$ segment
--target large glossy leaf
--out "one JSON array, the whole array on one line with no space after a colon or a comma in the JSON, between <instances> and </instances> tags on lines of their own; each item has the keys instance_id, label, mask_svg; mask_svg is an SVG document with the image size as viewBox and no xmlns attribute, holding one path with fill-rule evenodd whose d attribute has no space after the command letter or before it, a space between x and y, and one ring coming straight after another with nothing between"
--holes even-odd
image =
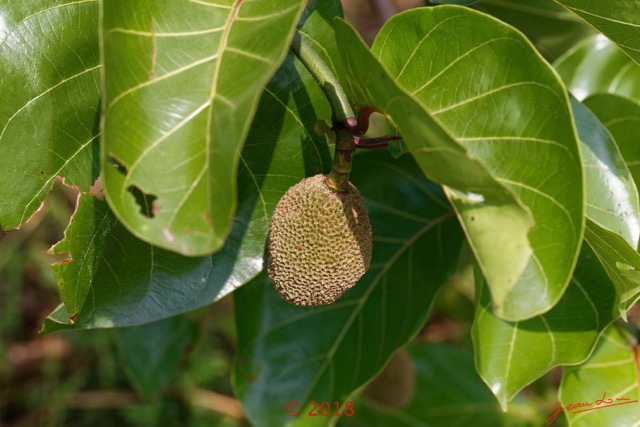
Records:
<instances>
[{"instance_id":1,"label":"large glossy leaf","mask_svg":"<svg viewBox=\"0 0 640 427\"><path fill-rule=\"evenodd\" d=\"M451 192L453 201L490 288L496 313L506 319L521 320L549 310L560 298L570 279L582 237L584 220L583 178L579 150L565 89L553 71L523 36L512 28L486 15L463 8L445 6L406 12L395 17L384 26L371 50L386 67L390 75L424 107L467 151L470 157L479 159L493 178L508 188L532 213L535 223L528 236L533 253L495 239L498 235L511 240L521 238L512 221L497 215L493 203L485 197L485 203L473 204ZM470 174L463 163L440 163L425 167L432 175L437 168L467 178ZM424 132L419 143L412 147L404 128L397 122L400 131L419 158L436 147ZM526 254L524 270L512 267L519 264Z\"/></svg>"},{"instance_id":2,"label":"large glossy leaf","mask_svg":"<svg viewBox=\"0 0 640 427\"><path fill-rule=\"evenodd\" d=\"M198 328L197 324L181 316L174 317L143 325L125 328L117 328L113 332L121 363L123 368L137 392L146 398L151 398L159 394L175 372L176 365L189 349L195 343L198 336Z\"/></svg>"},{"instance_id":3,"label":"large glossy leaf","mask_svg":"<svg viewBox=\"0 0 640 427\"><path fill-rule=\"evenodd\" d=\"M527 36L541 53L549 60L553 60L563 54L580 39L594 33L593 29L583 21L557 4L552 0L484 0L473 7L478 10L487 13L517 28Z\"/></svg>"},{"instance_id":4,"label":"large glossy leaf","mask_svg":"<svg viewBox=\"0 0 640 427\"><path fill-rule=\"evenodd\" d=\"M496 396L503 407L523 388L555 366L581 363L589 356L603 330L619 315L617 304L614 298L615 291L605 271L589 246L583 244L579 261L570 284L558 304L548 312L523 322L510 322L499 319L491 313L487 287L481 275L476 274L478 292L476 314L472 330L476 366L481 376Z\"/></svg>"},{"instance_id":5,"label":"large glossy leaf","mask_svg":"<svg viewBox=\"0 0 640 427\"><path fill-rule=\"evenodd\" d=\"M640 360L638 356L638 344L636 339L618 326L614 325L610 327L602 337L596 349L587 362L580 366L564 368L559 396L563 411L570 427L610 426L623 427L637 427L640 421ZM553 413L560 409L555 406ZM567 408L571 404L576 406Z\"/></svg>"},{"instance_id":6,"label":"large glossy leaf","mask_svg":"<svg viewBox=\"0 0 640 427\"><path fill-rule=\"evenodd\" d=\"M633 248L637 247L640 234L640 205L638 191L632 176L611 134L607 129L588 108L572 97L571 103L581 143L586 180L587 196L587 216L592 221L620 236Z\"/></svg>"},{"instance_id":7,"label":"large glossy leaf","mask_svg":"<svg viewBox=\"0 0 640 427\"><path fill-rule=\"evenodd\" d=\"M98 39L98 2L94 0L75 1L65 0L35 0L26 2L18 0L3 0L0 5L0 143L0 224L3 229L16 228L29 219L42 203L57 177L64 177L66 183L87 192L98 175L98 129L100 85Z\"/></svg>"},{"instance_id":8,"label":"large glossy leaf","mask_svg":"<svg viewBox=\"0 0 640 427\"><path fill-rule=\"evenodd\" d=\"M628 311L640 298L640 254L626 241L620 235L602 227L588 219L585 234L585 240L595 252L598 258L608 274L616 290L615 298L619 316L626 320Z\"/></svg>"},{"instance_id":9,"label":"large glossy leaf","mask_svg":"<svg viewBox=\"0 0 640 427\"><path fill-rule=\"evenodd\" d=\"M135 237L122 226L105 204L89 196L83 196L65 241L56 247L57 252L68 252L73 260L87 260L81 266L65 263L57 267L59 284L71 283L79 288L64 290L73 296L89 291L87 304L77 317L75 309L60 307L45 324L45 332L51 332L61 328L91 328L133 325L152 321L197 308L215 301L249 280L261 271L270 214L278 200L287 189L306 176L326 172L331 165L325 138L314 131L317 120L330 120L331 112L326 99L313 79L291 54L266 88L241 157L241 164L238 176L239 206L232 230L223 249L214 255L198 258L185 257L150 245ZM77 278L76 271L81 271L89 277ZM314 33L314 28L309 26L308 31Z\"/></svg>"},{"instance_id":10,"label":"large glossy leaf","mask_svg":"<svg viewBox=\"0 0 640 427\"><path fill-rule=\"evenodd\" d=\"M494 397L479 377L475 369L471 352L441 344L415 343L407 346L416 370L416 380L415 395L409 404L401 409L387 408L364 397L356 400L354 404L356 409L353 417L342 417L339 426L396 427L437 426L459 427L476 426L480 427L521 426L528 422L541 421L537 413L523 402L512 402L507 413L503 413Z\"/></svg>"},{"instance_id":11,"label":"large glossy leaf","mask_svg":"<svg viewBox=\"0 0 640 427\"><path fill-rule=\"evenodd\" d=\"M343 61L348 72L350 84L356 94L359 105L375 107L387 115L401 134L410 152L427 177L436 182L448 186L448 195L454 204L476 254L496 290L494 297L497 311L503 315L515 313L505 312L506 301L516 278L522 275L532 252L526 235L533 224L531 215L515 196L497 181L477 159L473 157L415 100L395 83L350 26L338 21L337 34L341 43L350 47L348 52L343 52ZM442 6L430 9L459 12L465 9ZM514 314L527 317L527 310ZM419 14L432 12L420 9ZM396 48L403 46L404 38ZM394 26L392 19L387 25Z\"/></svg>"},{"instance_id":12,"label":"large glossy leaf","mask_svg":"<svg viewBox=\"0 0 640 427\"><path fill-rule=\"evenodd\" d=\"M611 322L626 311L639 289L632 279L634 274L633 267L640 266L640 257L629 243L638 241L640 214L637 191L629 172L610 134L591 112L577 100L572 99L572 107L581 142L587 186L587 227L580 260L570 285L559 303L549 312L524 322L506 322L498 319L488 311L482 295L487 291L482 287L473 327L477 369L503 405L523 387L538 378L554 366L580 363L590 354L598 337ZM621 261L629 268L620 269L616 266Z\"/></svg>"},{"instance_id":13,"label":"large glossy leaf","mask_svg":"<svg viewBox=\"0 0 640 427\"><path fill-rule=\"evenodd\" d=\"M582 100L591 94L604 93L616 93L640 100L640 66L633 61L615 45L602 35L597 35L584 40L568 51L553 64L568 88L578 100Z\"/></svg>"},{"instance_id":14,"label":"large glossy leaf","mask_svg":"<svg viewBox=\"0 0 640 427\"><path fill-rule=\"evenodd\" d=\"M330 417L308 417L311 401L345 402L354 390L368 381L384 366L391 354L417 333L425 320L435 293L454 267L463 236L454 215L438 187L428 182L408 155L396 161L384 152L362 154L355 157L352 181L365 197L374 235L373 259L369 270L361 280L333 305L310 308L292 306L282 300L264 275L234 293L238 338L238 356L234 376L236 393L242 401L248 417L256 426L327 425L332 421ZM301 411L298 417L287 416L284 405L291 401L299 402Z\"/></svg>"},{"instance_id":15,"label":"large glossy leaf","mask_svg":"<svg viewBox=\"0 0 640 427\"><path fill-rule=\"evenodd\" d=\"M613 135L617 144L628 167L634 178L637 187L640 187L640 145L637 138L640 133L640 105L637 103L623 97L614 95L595 95L588 98L584 101L585 105L594 113Z\"/></svg>"},{"instance_id":16,"label":"large glossy leaf","mask_svg":"<svg viewBox=\"0 0 640 427\"><path fill-rule=\"evenodd\" d=\"M236 179L242 146L258 104L263 87L284 59L295 26L305 4L303 0L263 1L171 1L159 5L154 1L111 0L102 3L102 39L104 63L104 96L103 165L105 190L111 206L120 220L137 236L155 245L188 255L203 255L220 249L231 227L237 203Z\"/></svg>"},{"instance_id":17,"label":"large glossy leaf","mask_svg":"<svg viewBox=\"0 0 640 427\"><path fill-rule=\"evenodd\" d=\"M596 1L574 0L554 0L583 19L614 42L620 47L635 61L640 65L640 15L638 12L640 9L640 0L609 0L605 2Z\"/></svg>"}]
</instances>

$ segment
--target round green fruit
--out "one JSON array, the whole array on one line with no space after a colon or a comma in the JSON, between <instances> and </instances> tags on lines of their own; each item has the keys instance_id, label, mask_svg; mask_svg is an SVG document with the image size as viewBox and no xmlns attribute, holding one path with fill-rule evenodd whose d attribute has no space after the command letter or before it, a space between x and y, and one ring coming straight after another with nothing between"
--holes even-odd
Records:
<instances>
[{"instance_id":1,"label":"round green fruit","mask_svg":"<svg viewBox=\"0 0 640 427\"><path fill-rule=\"evenodd\" d=\"M372 249L371 225L365 207L363 198L351 183L346 192L334 192L325 185L326 175L318 175L305 179L289 189L276 206L271 221L268 243L268 274L276 290L290 303L302 306L313 306L333 303L358 281L369 267Z\"/></svg>"}]
</instances>

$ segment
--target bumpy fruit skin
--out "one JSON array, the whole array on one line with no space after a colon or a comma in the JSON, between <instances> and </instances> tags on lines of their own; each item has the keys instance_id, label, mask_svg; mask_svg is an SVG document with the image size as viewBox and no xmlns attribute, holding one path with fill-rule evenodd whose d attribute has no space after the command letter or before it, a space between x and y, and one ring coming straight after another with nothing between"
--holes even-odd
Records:
<instances>
[{"instance_id":1,"label":"bumpy fruit skin","mask_svg":"<svg viewBox=\"0 0 640 427\"><path fill-rule=\"evenodd\" d=\"M289 189L276 206L271 221L268 245L268 272L276 290L290 303L302 306L331 304L356 283L369 267L372 249L371 227L362 196L353 185L349 183L349 191L342 193L333 192L325 184L326 175L318 175L305 179Z\"/></svg>"}]
</instances>

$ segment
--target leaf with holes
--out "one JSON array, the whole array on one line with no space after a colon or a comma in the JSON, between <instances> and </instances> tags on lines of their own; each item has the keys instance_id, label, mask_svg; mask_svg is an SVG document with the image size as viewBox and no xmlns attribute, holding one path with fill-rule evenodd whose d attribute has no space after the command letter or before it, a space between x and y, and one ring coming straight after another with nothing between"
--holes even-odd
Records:
<instances>
[{"instance_id":1,"label":"leaf with holes","mask_svg":"<svg viewBox=\"0 0 640 427\"><path fill-rule=\"evenodd\" d=\"M383 110L395 123L412 153L428 176L445 185L488 283L497 315L506 319L521 320L549 310L558 300L566 288L576 261L584 225L583 179L579 149L565 90L553 71L520 33L489 16L460 7L444 6L405 12L391 19L381 30L371 50L404 92L395 86L364 52L353 53L356 40L348 40L353 49L343 60L350 65L355 85L361 85L361 104L372 104ZM520 204L533 216L535 224L528 232Z\"/></svg>"},{"instance_id":2,"label":"leaf with holes","mask_svg":"<svg viewBox=\"0 0 640 427\"><path fill-rule=\"evenodd\" d=\"M98 35L98 0L69 1L37 0L26 2L10 0L0 3L0 92L2 96L0 108L0 226L4 229L16 228L29 219L42 203L58 177L62 177L67 184L87 192L99 174L98 137L100 90Z\"/></svg>"},{"instance_id":3,"label":"leaf with holes","mask_svg":"<svg viewBox=\"0 0 640 427\"><path fill-rule=\"evenodd\" d=\"M131 232L149 243L187 255L201 255L211 253L221 248L230 230L237 203L236 179L242 146L258 104L262 89L284 58L296 24L306 2L302 0L286 0L277 2L233 0L166 2L161 7L151 0L140 1L115 0L102 3L102 39L104 62L104 91L103 168L105 189L110 206Z\"/></svg>"},{"instance_id":4,"label":"leaf with holes","mask_svg":"<svg viewBox=\"0 0 640 427\"><path fill-rule=\"evenodd\" d=\"M309 412L311 401L345 402L353 391L373 377L384 365L392 353L418 332L425 320L435 293L454 268L463 236L455 217L438 187L427 181L411 158L406 156L394 162L386 152L370 152L356 155L351 180L365 197L374 235L374 251L370 269L361 280L333 305L309 308L290 305L282 299L264 275L234 292L239 347L234 377L236 393L242 401L248 417L256 426L313 425L327 425L332 422L330 417L309 418L303 415ZM302 412L299 418L289 417L283 409L289 400L302 403Z\"/></svg>"},{"instance_id":5,"label":"leaf with holes","mask_svg":"<svg viewBox=\"0 0 640 427\"><path fill-rule=\"evenodd\" d=\"M640 64L640 14L638 14L638 8L640 4L639 0L609 0L605 2L595 1L573 0L554 0L587 22L614 42L628 54L636 63Z\"/></svg>"},{"instance_id":6,"label":"leaf with holes","mask_svg":"<svg viewBox=\"0 0 640 427\"><path fill-rule=\"evenodd\" d=\"M575 427L607 426L626 427L637 427L639 422L640 404L640 363L637 339L617 325L612 325L601 338L596 349L587 362L580 366L564 368L559 393L559 398L563 409L572 404L581 404L574 408L562 411L568 420L568 426ZM555 406L553 413L558 412L560 408Z\"/></svg>"},{"instance_id":7,"label":"leaf with holes","mask_svg":"<svg viewBox=\"0 0 640 427\"><path fill-rule=\"evenodd\" d=\"M60 284L74 284L67 291L73 295L87 288L89 298L73 323L70 319L76 312L72 304L59 307L45 323L44 332L70 328L92 328L133 325L153 321L204 306L226 295L258 274L263 269L263 256L270 215L279 199L288 188L307 176L327 172L330 166L330 158L324 136L316 134L314 129L318 120L330 121L331 110L322 92L301 63L290 54L265 89L241 157L241 163L238 175L239 207L232 230L223 248L213 255L197 258L187 257L152 246L135 237L118 222L105 203L83 195L66 240L56 246L56 251L69 252L72 259L91 261L76 267L73 262L54 267L61 272L57 277ZM310 24L305 27L307 33L315 35L319 29ZM83 271L87 276L79 280L76 271ZM88 230L79 232L81 225ZM96 251L99 242L104 246Z\"/></svg>"},{"instance_id":8,"label":"leaf with holes","mask_svg":"<svg viewBox=\"0 0 640 427\"><path fill-rule=\"evenodd\" d=\"M640 66L633 61L614 44L600 34L584 40L568 51L553 64L567 87L577 99L582 100L591 94L606 93L615 93L635 99L640 101Z\"/></svg>"},{"instance_id":9,"label":"leaf with holes","mask_svg":"<svg viewBox=\"0 0 640 427\"><path fill-rule=\"evenodd\" d=\"M621 96L606 94L591 96L584 101L585 105L594 113L614 137L617 144L628 167L634 178L637 187L640 187L640 144L638 144L637 136L640 135L640 105L636 102L634 102Z\"/></svg>"}]
</instances>

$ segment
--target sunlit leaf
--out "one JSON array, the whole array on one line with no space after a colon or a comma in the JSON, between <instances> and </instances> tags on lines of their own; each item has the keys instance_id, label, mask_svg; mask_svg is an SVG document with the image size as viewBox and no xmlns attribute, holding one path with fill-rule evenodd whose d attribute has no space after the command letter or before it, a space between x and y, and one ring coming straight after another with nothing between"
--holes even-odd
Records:
<instances>
[{"instance_id":1,"label":"sunlit leaf","mask_svg":"<svg viewBox=\"0 0 640 427\"><path fill-rule=\"evenodd\" d=\"M617 144L628 167L634 178L637 187L640 187L640 145L637 138L640 133L640 105L637 103L623 97L614 95L595 95L588 98L584 101L585 105L594 113L613 135Z\"/></svg>"},{"instance_id":2,"label":"sunlit leaf","mask_svg":"<svg viewBox=\"0 0 640 427\"><path fill-rule=\"evenodd\" d=\"M587 225L580 259L570 285L560 301L551 311L524 322L506 322L498 319L487 310L486 285L480 287L480 298L473 327L473 332L476 361L480 374L504 405L522 388L544 374L554 366L580 363L590 354L600 334L612 321L625 312L640 295L639 279L640 257L630 244L638 241L640 211L637 191L629 172L610 134L591 112L577 100L572 99L572 106L581 142L587 186Z\"/></svg>"},{"instance_id":3,"label":"sunlit leaf","mask_svg":"<svg viewBox=\"0 0 640 427\"><path fill-rule=\"evenodd\" d=\"M590 95L601 93L617 93L640 101L640 66L633 61L615 45L602 35L597 35L584 40L568 51L556 61L554 65L560 76L570 90L577 99L582 100Z\"/></svg>"},{"instance_id":4,"label":"sunlit leaf","mask_svg":"<svg viewBox=\"0 0 640 427\"><path fill-rule=\"evenodd\" d=\"M448 192L489 285L496 313L501 317L514 320L529 318L550 309L560 298L570 279L583 233L584 207L581 161L565 90L553 71L520 33L488 16L461 7L443 6L405 12L390 20L376 37L372 50L400 86L421 102L422 108L388 80L383 81L371 62L364 59L365 53L355 52L355 41L350 41L351 50L344 60L349 63L363 94L362 102L374 104L390 116L426 175L451 188ZM528 235L528 243L523 241L526 221L519 215L514 198L496 198L495 183L502 183L532 213L535 224ZM486 169L477 170L477 162L477 158Z\"/></svg>"},{"instance_id":5,"label":"sunlit leaf","mask_svg":"<svg viewBox=\"0 0 640 427\"><path fill-rule=\"evenodd\" d=\"M220 249L231 227L237 204L236 176L241 162L240 153L264 86L285 57L293 30L306 2L302 0L266 1L171 1L159 5L154 1L111 0L102 3L102 39L104 62L104 100L103 161L104 183L108 201L119 219L137 236L155 245L188 255L203 255Z\"/></svg>"},{"instance_id":6,"label":"sunlit leaf","mask_svg":"<svg viewBox=\"0 0 640 427\"><path fill-rule=\"evenodd\" d=\"M637 340L617 325L610 327L600 340L596 349L587 362L580 366L564 368L559 396L563 409L572 404L576 406L562 411L567 418L569 427L611 426L622 427L638 427L640 408L640 375ZM553 413L560 409L555 406Z\"/></svg>"},{"instance_id":7,"label":"sunlit leaf","mask_svg":"<svg viewBox=\"0 0 640 427\"><path fill-rule=\"evenodd\" d=\"M76 314L75 308L60 307L45 324L45 333L64 328L91 328L133 325L153 321L197 308L217 300L247 282L262 270L264 247L268 231L269 216L278 200L287 189L306 176L326 172L331 165L325 137L314 132L317 120L330 121L331 112L325 97L313 79L294 57L290 55L266 88L241 157L241 166L238 174L239 206L232 230L223 248L214 255L197 258L187 257L155 247L135 237L120 224L106 205L90 196L81 196L79 207L65 241L55 247L57 252L69 252L72 258L78 260L87 259L86 266L67 263L54 267L61 272L57 278L60 284L73 283L74 288L63 289L63 295L89 292L86 306L72 324L70 317ZM78 277L75 271L83 271L86 277Z\"/></svg>"},{"instance_id":8,"label":"sunlit leaf","mask_svg":"<svg viewBox=\"0 0 640 427\"><path fill-rule=\"evenodd\" d=\"M235 388L249 418L256 426L329 425L331 417L308 417L311 401L345 402L353 391L373 377L384 365L392 353L417 333L425 320L435 293L454 267L463 236L455 217L438 187L426 180L411 158L405 156L395 162L385 151L356 155L351 180L365 197L374 235L373 257L370 269L356 285L334 304L311 308L292 306L282 299L264 275L234 292L239 351L234 374ZM295 400L302 405L299 417L287 416L285 403Z\"/></svg>"},{"instance_id":9,"label":"sunlit leaf","mask_svg":"<svg viewBox=\"0 0 640 427\"><path fill-rule=\"evenodd\" d=\"M581 142L587 190L587 215L589 219L614 233L621 235L632 248L637 247L640 234L640 205L638 191L632 176L611 134L592 112L576 99L571 99L576 125Z\"/></svg>"},{"instance_id":10,"label":"sunlit leaf","mask_svg":"<svg viewBox=\"0 0 640 427\"><path fill-rule=\"evenodd\" d=\"M619 314L614 296L615 290L602 266L589 246L583 244L579 261L570 284L560 301L549 312L522 322L510 322L499 319L491 311L487 287L481 275L476 275L478 293L476 312L472 333L476 366L481 376L496 396L503 407L524 387L543 375L555 366L580 363L588 357L602 332Z\"/></svg>"},{"instance_id":11,"label":"sunlit leaf","mask_svg":"<svg viewBox=\"0 0 640 427\"><path fill-rule=\"evenodd\" d=\"M640 5L640 0L607 0L606 2L598 1L572 0L554 0L583 19L614 42L628 54L636 63L640 64L640 15L638 12Z\"/></svg>"},{"instance_id":12,"label":"sunlit leaf","mask_svg":"<svg viewBox=\"0 0 640 427\"><path fill-rule=\"evenodd\" d=\"M594 33L593 29L583 21L557 4L552 0L484 0L474 5L475 9L489 14L517 28L526 35L545 58L551 61L563 54L580 39Z\"/></svg>"},{"instance_id":13,"label":"sunlit leaf","mask_svg":"<svg viewBox=\"0 0 640 427\"><path fill-rule=\"evenodd\" d=\"M98 44L98 2L94 0L71 1L37 0L29 1L3 0L0 6L0 151L0 226L5 230L17 227L29 219L42 203L58 177L63 177L68 184L87 192L98 175L98 131L100 92L100 66Z\"/></svg>"}]
</instances>

